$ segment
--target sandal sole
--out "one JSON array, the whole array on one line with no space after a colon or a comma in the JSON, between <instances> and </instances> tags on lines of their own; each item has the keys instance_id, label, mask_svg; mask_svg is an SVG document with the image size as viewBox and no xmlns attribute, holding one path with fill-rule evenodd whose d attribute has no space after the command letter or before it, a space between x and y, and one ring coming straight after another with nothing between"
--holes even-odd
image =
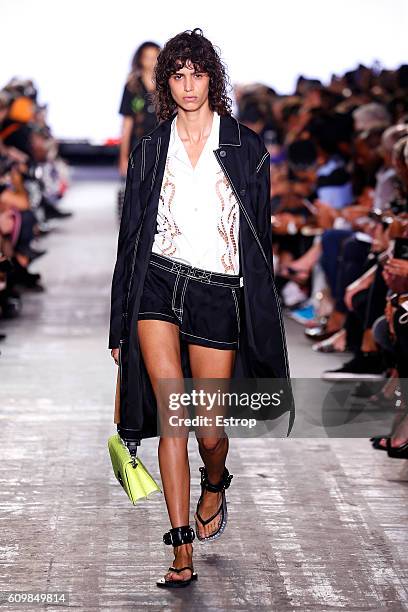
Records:
<instances>
[{"instance_id":1,"label":"sandal sole","mask_svg":"<svg viewBox=\"0 0 408 612\"><path fill-rule=\"evenodd\" d=\"M175 580L167 581L163 578L156 581L156 585L159 587L164 588L183 588L191 584L191 582L198 579L198 574L194 571L190 579L186 580Z\"/></svg>"}]
</instances>

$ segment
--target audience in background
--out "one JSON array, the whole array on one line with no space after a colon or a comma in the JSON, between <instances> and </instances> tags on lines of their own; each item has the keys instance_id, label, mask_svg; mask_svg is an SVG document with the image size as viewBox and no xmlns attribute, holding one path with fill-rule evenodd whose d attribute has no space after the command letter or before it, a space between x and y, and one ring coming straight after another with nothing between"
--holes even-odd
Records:
<instances>
[{"instance_id":1,"label":"audience in background","mask_svg":"<svg viewBox=\"0 0 408 612\"><path fill-rule=\"evenodd\" d=\"M52 230L51 220L69 217L73 213L60 210L59 203L68 185L68 170L66 165L58 156L58 146L46 121L46 107L39 104L37 98L38 93L33 81L14 78L0 91L0 319L18 317L21 307L21 291L44 291L40 274L35 274L29 271L30 262L47 252L33 246L33 241L37 241ZM0 333L0 339L4 339L6 335Z\"/></svg>"},{"instance_id":2,"label":"audience in background","mask_svg":"<svg viewBox=\"0 0 408 612\"><path fill-rule=\"evenodd\" d=\"M341 76L333 75L328 85L300 75L293 94L282 95L263 83L235 87L235 97L239 120L261 135L270 154L271 190L270 197L273 232L273 259L276 283L287 314L304 325L304 335L314 342L310 348L319 353L351 353L351 358L338 368L324 370L321 377L331 381L356 379L354 395L370 404L392 406L395 416L392 431L372 439L373 447L387 451L390 457L408 458L407 376L408 342L408 64L394 71L361 65ZM50 220L67 217L73 213L61 211L59 204L68 184L67 166L58 156L58 146L46 121L46 107L39 104L37 89L31 80L12 79L0 92L0 318L16 317L20 312L21 290L43 291L40 275L29 272L30 262L45 253L31 244L50 231ZM129 153L140 137L153 129L158 124L149 98L152 71L160 46L148 41L137 49L132 62L132 69L123 91L120 112L123 116L123 132L119 155L120 175L125 176Z\"/></svg>"},{"instance_id":3,"label":"audience in background","mask_svg":"<svg viewBox=\"0 0 408 612\"><path fill-rule=\"evenodd\" d=\"M276 282L287 314L305 326L304 334L313 341L312 349L321 353L351 352L352 358L339 368L325 370L321 376L327 381L358 379L353 395L370 403L396 406L396 414L393 431L382 437L372 439L374 447L387 450L390 456L408 458L407 381L405 377L408 356L408 64L393 71L361 66L341 76L333 75L328 86L315 79L299 77L294 95L280 95L264 85L241 86L236 88L238 119L259 133L271 154L271 214L273 229L273 254Z\"/></svg>"}]
</instances>

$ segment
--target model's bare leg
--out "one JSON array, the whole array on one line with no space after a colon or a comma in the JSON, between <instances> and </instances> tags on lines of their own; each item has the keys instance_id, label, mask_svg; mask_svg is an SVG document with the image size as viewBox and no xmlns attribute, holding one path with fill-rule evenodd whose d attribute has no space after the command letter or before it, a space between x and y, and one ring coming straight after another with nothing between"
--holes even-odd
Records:
<instances>
[{"instance_id":1,"label":"model's bare leg","mask_svg":"<svg viewBox=\"0 0 408 612\"><path fill-rule=\"evenodd\" d=\"M161 416L166 419L168 407L168 402L159 383L160 378L180 379L179 392L184 392L183 372L181 368L179 334L179 327L169 322L154 320L139 320L138 325L138 333L142 354L156 397ZM159 463L165 498L170 520L171 526L176 527L189 524L190 486L190 472L187 447L188 441L188 431L180 429L177 436L161 436L158 448ZM193 547L191 543L174 547L175 560L172 566L179 568L192 564ZM164 579L179 580L185 580L191 577L191 570L185 570L181 573L167 572ZM171 392L176 392L173 383Z\"/></svg>"},{"instance_id":2,"label":"model's bare leg","mask_svg":"<svg viewBox=\"0 0 408 612\"><path fill-rule=\"evenodd\" d=\"M189 354L192 374L193 378L221 378L230 379L232 374L235 356L235 350L222 350L188 344ZM207 469L209 481L214 484L218 483L222 477L229 446L229 440L224 431L217 428L213 435L211 431L206 431L204 436L200 436L200 428L196 428L196 436L198 441L200 455ZM222 493L215 493L204 490L202 501L199 508L199 513L204 520L215 514L220 506L222 499ZM197 521L200 536L207 537L219 527L221 520L221 514L205 526Z\"/></svg>"}]
</instances>

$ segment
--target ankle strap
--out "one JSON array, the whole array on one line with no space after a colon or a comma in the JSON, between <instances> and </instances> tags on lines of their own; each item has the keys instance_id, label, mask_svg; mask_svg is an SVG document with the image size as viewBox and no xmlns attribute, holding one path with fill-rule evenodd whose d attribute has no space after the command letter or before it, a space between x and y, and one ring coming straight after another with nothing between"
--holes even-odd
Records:
<instances>
[{"instance_id":1,"label":"ankle strap","mask_svg":"<svg viewBox=\"0 0 408 612\"><path fill-rule=\"evenodd\" d=\"M201 473L201 485L207 490L213 492L222 492L223 490L228 488L233 477L233 475L229 473L228 468L224 467L223 475L219 483L215 484L210 483L208 479L208 475L207 471L205 467L200 467L199 469Z\"/></svg>"},{"instance_id":2,"label":"ankle strap","mask_svg":"<svg viewBox=\"0 0 408 612\"><path fill-rule=\"evenodd\" d=\"M189 524L184 526L176 527L171 529L163 535L163 542L168 545L178 546L182 544L194 542L193 541L195 537L195 533L193 529Z\"/></svg>"}]
</instances>

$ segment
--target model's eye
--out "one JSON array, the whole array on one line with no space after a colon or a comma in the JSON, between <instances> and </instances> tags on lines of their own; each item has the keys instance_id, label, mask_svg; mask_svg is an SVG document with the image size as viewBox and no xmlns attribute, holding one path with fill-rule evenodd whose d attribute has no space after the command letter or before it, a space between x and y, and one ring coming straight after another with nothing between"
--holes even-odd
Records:
<instances>
[{"instance_id":1,"label":"model's eye","mask_svg":"<svg viewBox=\"0 0 408 612\"><path fill-rule=\"evenodd\" d=\"M174 74L173 76L174 80L181 80L179 79L183 76L179 74Z\"/></svg>"},{"instance_id":2,"label":"model's eye","mask_svg":"<svg viewBox=\"0 0 408 612\"><path fill-rule=\"evenodd\" d=\"M198 78L200 78L204 75L201 73L195 73L195 74L194 76Z\"/></svg>"}]
</instances>

